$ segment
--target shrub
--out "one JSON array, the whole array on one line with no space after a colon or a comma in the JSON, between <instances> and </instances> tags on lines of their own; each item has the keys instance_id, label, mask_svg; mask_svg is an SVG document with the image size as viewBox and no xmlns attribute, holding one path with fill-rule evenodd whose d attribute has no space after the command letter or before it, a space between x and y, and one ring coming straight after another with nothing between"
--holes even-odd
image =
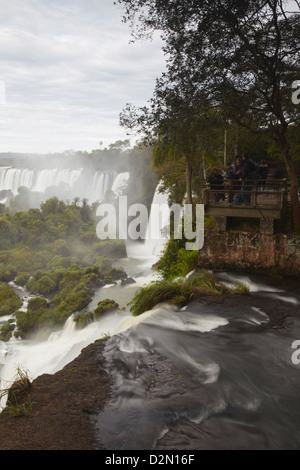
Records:
<instances>
[{"instance_id":1,"label":"shrub","mask_svg":"<svg viewBox=\"0 0 300 470\"><path fill-rule=\"evenodd\" d=\"M0 283L0 316L9 315L13 314L13 313L21 307L23 303L22 301L17 294L16 294L11 286L4 283Z\"/></svg>"},{"instance_id":2,"label":"shrub","mask_svg":"<svg viewBox=\"0 0 300 470\"><path fill-rule=\"evenodd\" d=\"M123 269L121 268L111 268L110 270L106 271L105 275L115 280L123 279L127 277L127 275Z\"/></svg>"},{"instance_id":3,"label":"shrub","mask_svg":"<svg viewBox=\"0 0 300 470\"><path fill-rule=\"evenodd\" d=\"M28 304L28 308L26 312L20 311L16 312L17 326L18 330L20 330L20 336L23 336L33 332L39 327L44 324L43 320L43 316L44 316L48 309L48 304L45 298L40 297L36 297L29 300Z\"/></svg>"},{"instance_id":4,"label":"shrub","mask_svg":"<svg viewBox=\"0 0 300 470\"><path fill-rule=\"evenodd\" d=\"M136 293L129 305L133 316L137 316L147 311L152 309L158 304L164 302L170 303L181 307L198 298L203 295L241 294L249 294L249 289L241 284L233 286L232 289L223 284L216 281L215 276L211 273L203 269L189 279L182 278L174 280L162 280L153 282L147 286L140 288Z\"/></svg>"},{"instance_id":5,"label":"shrub","mask_svg":"<svg viewBox=\"0 0 300 470\"><path fill-rule=\"evenodd\" d=\"M178 263L179 271L181 276L185 276L192 271L198 268L198 251L189 251L182 248L181 248L178 253Z\"/></svg>"},{"instance_id":6,"label":"shrub","mask_svg":"<svg viewBox=\"0 0 300 470\"><path fill-rule=\"evenodd\" d=\"M17 274L17 271L15 267L11 265L0 264L0 282L10 282L14 280Z\"/></svg>"},{"instance_id":7,"label":"shrub","mask_svg":"<svg viewBox=\"0 0 300 470\"><path fill-rule=\"evenodd\" d=\"M54 254L59 255L63 257L67 257L70 256L70 250L66 241L61 239L57 239L53 244L52 243L51 250Z\"/></svg>"},{"instance_id":8,"label":"shrub","mask_svg":"<svg viewBox=\"0 0 300 470\"><path fill-rule=\"evenodd\" d=\"M12 334L15 328L15 323L14 325L13 320L8 320L0 329L0 340L4 342L6 342L10 340L12 336Z\"/></svg>"},{"instance_id":9,"label":"shrub","mask_svg":"<svg viewBox=\"0 0 300 470\"><path fill-rule=\"evenodd\" d=\"M109 299L105 299L105 300L99 302L97 307L94 312L96 318L98 317L105 312L108 312L116 309L119 308L119 304L117 303L113 300Z\"/></svg>"},{"instance_id":10,"label":"shrub","mask_svg":"<svg viewBox=\"0 0 300 470\"><path fill-rule=\"evenodd\" d=\"M30 279L26 285L26 286L31 292L38 293L44 295L48 295L52 293L57 290L57 286L56 282L52 279L50 275L44 273L40 278L39 274L37 279L35 274L32 279Z\"/></svg>"},{"instance_id":11,"label":"shrub","mask_svg":"<svg viewBox=\"0 0 300 470\"><path fill-rule=\"evenodd\" d=\"M19 274L18 274L15 281L17 285L24 286L26 285L30 278L30 274L26 273L21 273Z\"/></svg>"},{"instance_id":12,"label":"shrub","mask_svg":"<svg viewBox=\"0 0 300 470\"><path fill-rule=\"evenodd\" d=\"M17 367L17 374L12 385L8 388L0 391L0 398L7 396L7 402L5 407L4 412L10 413L12 416L17 417L23 416L30 417L32 414L34 402L30 399L30 390L32 386L31 381L30 383L28 372L23 370L19 367Z\"/></svg>"},{"instance_id":13,"label":"shrub","mask_svg":"<svg viewBox=\"0 0 300 470\"><path fill-rule=\"evenodd\" d=\"M76 323L78 327L83 328L93 321L94 317L94 316L93 312L89 312L91 311L88 312L75 315L73 319L75 323Z\"/></svg>"}]
</instances>

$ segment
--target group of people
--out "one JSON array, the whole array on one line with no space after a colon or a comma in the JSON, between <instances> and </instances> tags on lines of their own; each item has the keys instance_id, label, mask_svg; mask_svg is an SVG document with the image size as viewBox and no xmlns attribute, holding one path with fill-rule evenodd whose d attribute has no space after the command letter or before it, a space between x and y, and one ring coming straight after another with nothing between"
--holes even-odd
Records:
<instances>
[{"instance_id":1,"label":"group of people","mask_svg":"<svg viewBox=\"0 0 300 470\"><path fill-rule=\"evenodd\" d=\"M241 156L236 156L234 164L228 167L227 174L218 168L213 168L211 175L207 179L210 184L210 188L215 192L214 202L225 201L227 192L229 203L237 203L250 204L251 200L251 191L254 185L257 184L263 189L265 189L266 180L269 172L268 166L265 160L262 160L259 165L251 159L248 154L244 154Z\"/></svg>"}]
</instances>

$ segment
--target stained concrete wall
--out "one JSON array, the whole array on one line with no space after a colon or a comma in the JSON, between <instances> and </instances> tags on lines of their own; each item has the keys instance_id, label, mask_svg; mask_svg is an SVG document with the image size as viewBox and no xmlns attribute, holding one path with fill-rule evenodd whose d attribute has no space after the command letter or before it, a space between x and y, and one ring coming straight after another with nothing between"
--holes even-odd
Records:
<instances>
[{"instance_id":1,"label":"stained concrete wall","mask_svg":"<svg viewBox=\"0 0 300 470\"><path fill-rule=\"evenodd\" d=\"M245 270L260 269L266 271L274 271L274 269L280 273L287 276L300 276L300 236L279 234L271 235L259 233L233 232L225 232L221 233L214 230L206 231L205 241L203 249L199 251L199 266L215 269L232 269Z\"/></svg>"}]
</instances>

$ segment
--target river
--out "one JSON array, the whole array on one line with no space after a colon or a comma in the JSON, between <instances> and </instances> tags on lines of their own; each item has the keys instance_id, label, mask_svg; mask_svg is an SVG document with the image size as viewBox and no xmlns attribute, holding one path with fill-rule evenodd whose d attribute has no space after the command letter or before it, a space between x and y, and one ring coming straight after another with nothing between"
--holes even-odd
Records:
<instances>
[{"instance_id":1,"label":"river","mask_svg":"<svg viewBox=\"0 0 300 470\"><path fill-rule=\"evenodd\" d=\"M300 449L300 365L292 362L293 342L300 339L299 305L300 301L299 281L283 282L267 280L261 276L220 273L219 278L228 284L237 279L247 283L251 292L250 296L211 297L197 301L182 309L161 305L135 319L131 316L127 305L138 287L154 279L149 258L125 258L118 262L137 283L125 286L116 285L99 288L90 307L94 308L101 299L110 298L115 299L123 310L106 314L100 319L81 330L76 329L74 322L70 318L62 330L52 334L47 341L12 341L1 345L0 361L2 385L12 380L17 366L27 370L32 380L43 373L55 373L76 357L85 346L105 335L111 335L105 346L105 363L112 380L112 397L95 421L96 431L107 449L119 450L166 449Z\"/></svg>"},{"instance_id":2,"label":"river","mask_svg":"<svg viewBox=\"0 0 300 470\"><path fill-rule=\"evenodd\" d=\"M294 341L300 339L299 296L299 281L285 289L277 282L269 282L259 276L245 276L223 273L219 277L227 283L237 279L247 282L251 291L251 296L217 297L198 301L179 311L164 304L135 320L129 329L119 333L108 341L105 352L107 370L113 379L113 396L97 420L97 429L106 447L115 450L147 449L180 450L217 449L300 449L300 365L293 363L292 356L296 351L291 347Z\"/></svg>"}]
</instances>

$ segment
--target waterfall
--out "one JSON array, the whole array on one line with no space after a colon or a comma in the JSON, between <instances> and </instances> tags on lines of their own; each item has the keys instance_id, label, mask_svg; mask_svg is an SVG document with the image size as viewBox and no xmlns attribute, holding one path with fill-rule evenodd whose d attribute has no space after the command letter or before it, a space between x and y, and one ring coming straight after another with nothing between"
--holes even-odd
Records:
<instances>
[{"instance_id":1,"label":"waterfall","mask_svg":"<svg viewBox=\"0 0 300 470\"><path fill-rule=\"evenodd\" d=\"M117 176L117 172L108 172L104 173L99 171L94 174L92 180L91 185L88 192L88 198L90 202L102 201L104 198L107 191L111 189L114 182Z\"/></svg>"},{"instance_id":2,"label":"waterfall","mask_svg":"<svg viewBox=\"0 0 300 470\"><path fill-rule=\"evenodd\" d=\"M0 190L11 190L15 196L18 192L18 187L23 186L29 189L32 187L34 176L34 171L26 169L6 168L0 168Z\"/></svg>"},{"instance_id":3,"label":"waterfall","mask_svg":"<svg viewBox=\"0 0 300 470\"><path fill-rule=\"evenodd\" d=\"M168 239L167 235L164 235L163 230L169 226L170 222L170 211L168 201L169 197L168 193L164 193L160 192L161 183L159 183L155 191L150 212L150 216L145 239L145 251L148 256L158 256L164 248Z\"/></svg>"},{"instance_id":4,"label":"waterfall","mask_svg":"<svg viewBox=\"0 0 300 470\"><path fill-rule=\"evenodd\" d=\"M127 254L129 258L141 258L152 259L152 265L157 261L169 238L168 235L164 234L164 230L170 225L170 210L168 202L169 197L168 193L160 192L161 184L160 182L156 187L151 206L147 228L144 242L140 243L129 241L127 243Z\"/></svg>"},{"instance_id":5,"label":"waterfall","mask_svg":"<svg viewBox=\"0 0 300 470\"><path fill-rule=\"evenodd\" d=\"M125 173L121 173L117 175L114 181L111 189L114 192L116 196L120 196L127 187L130 174L131 173L127 172Z\"/></svg>"},{"instance_id":6,"label":"waterfall","mask_svg":"<svg viewBox=\"0 0 300 470\"><path fill-rule=\"evenodd\" d=\"M38 192L44 192L48 187L57 186L63 182L72 188L74 188L82 172L82 169L71 170L69 169L56 169L58 168L50 169L37 170L29 169L23 169L2 167L0 170L0 191L5 190L11 190L14 195L17 195L19 187L25 187L30 190Z\"/></svg>"},{"instance_id":7,"label":"waterfall","mask_svg":"<svg viewBox=\"0 0 300 470\"><path fill-rule=\"evenodd\" d=\"M28 189L39 192L44 192L46 188L49 188L53 186L58 186L62 183L66 184L73 189L78 181L82 173L82 169L73 170L67 169L59 169L56 168L52 169L45 169L37 171L35 177L35 184Z\"/></svg>"},{"instance_id":8,"label":"waterfall","mask_svg":"<svg viewBox=\"0 0 300 470\"><path fill-rule=\"evenodd\" d=\"M56 196L63 200L71 199L76 197L85 198L91 203L103 200L107 191L112 190L117 195L127 184L129 173L106 172L98 171L91 174L90 170L85 170L84 168L70 169L51 168L43 169L24 169L9 167L0 167L0 191L11 191L12 195L16 196L20 187L24 187L35 193L47 193L47 197ZM8 202L8 196L4 195L1 199L2 203Z\"/></svg>"}]
</instances>

